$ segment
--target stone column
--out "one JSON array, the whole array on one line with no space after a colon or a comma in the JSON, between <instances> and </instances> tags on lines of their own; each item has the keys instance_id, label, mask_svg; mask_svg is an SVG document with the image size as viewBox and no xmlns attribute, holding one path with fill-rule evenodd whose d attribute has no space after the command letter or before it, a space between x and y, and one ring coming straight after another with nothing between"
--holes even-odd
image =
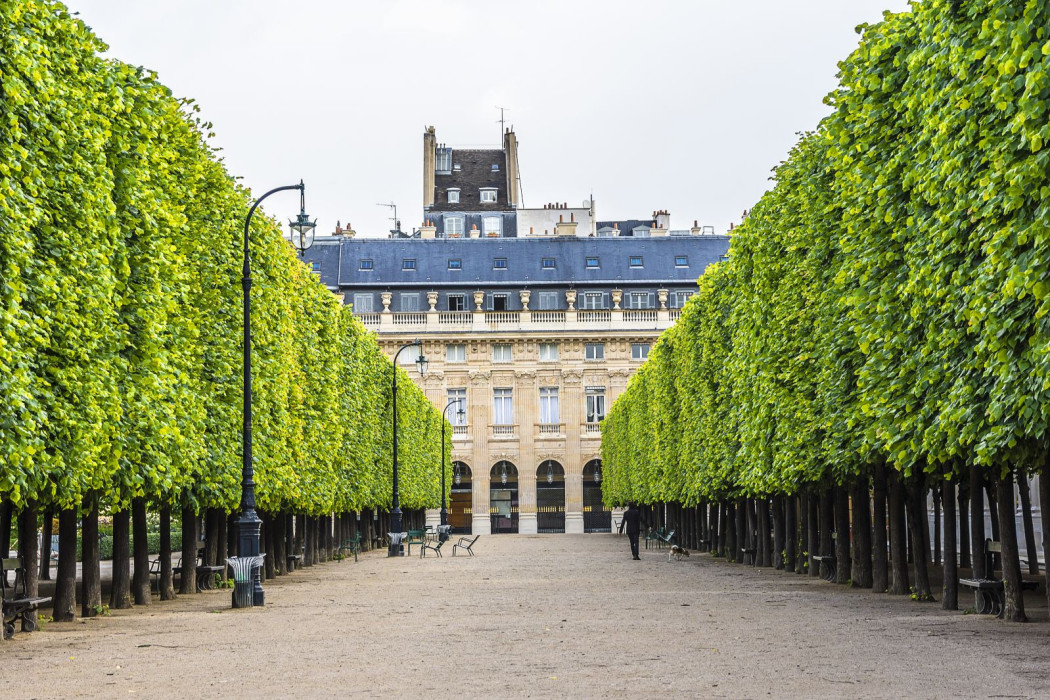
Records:
<instances>
[{"instance_id":1,"label":"stone column","mask_svg":"<svg viewBox=\"0 0 1050 700\"><path fill-rule=\"evenodd\" d=\"M482 534L487 535L491 534L491 521L489 513L490 505L490 480L489 471L492 465L485 463L477 463L474 467L472 486L472 535Z\"/></svg>"},{"instance_id":2,"label":"stone column","mask_svg":"<svg viewBox=\"0 0 1050 700\"><path fill-rule=\"evenodd\" d=\"M538 400L536 374L535 370L520 370L515 373L515 419L517 424L518 446L519 493L519 532L523 534L534 534L538 532L537 515L536 469L535 446ZM524 353L524 344L517 344L515 350Z\"/></svg>"},{"instance_id":3,"label":"stone column","mask_svg":"<svg viewBox=\"0 0 1050 700\"><path fill-rule=\"evenodd\" d=\"M565 525L565 533L570 534L584 534L583 499L583 483L582 466L579 461L578 454L566 454L565 459L565 498L566 502Z\"/></svg>"},{"instance_id":4,"label":"stone column","mask_svg":"<svg viewBox=\"0 0 1050 700\"><path fill-rule=\"evenodd\" d=\"M566 452L561 462L565 471L565 533L583 533L583 491L580 458L582 424L585 419L585 414L583 386L583 371L576 369L562 370L562 388L561 392L564 396L561 407L563 419L565 423Z\"/></svg>"}]
</instances>

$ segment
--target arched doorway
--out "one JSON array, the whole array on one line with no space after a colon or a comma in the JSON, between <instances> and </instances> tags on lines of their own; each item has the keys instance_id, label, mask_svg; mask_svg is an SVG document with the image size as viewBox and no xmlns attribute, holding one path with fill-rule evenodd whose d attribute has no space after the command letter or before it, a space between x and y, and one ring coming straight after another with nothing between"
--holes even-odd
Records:
<instances>
[{"instance_id":1,"label":"arched doorway","mask_svg":"<svg viewBox=\"0 0 1050 700\"><path fill-rule=\"evenodd\" d=\"M584 531L588 533L606 533L611 532L611 511L603 504L601 489L602 472L600 459L594 459L586 463L583 473L583 491Z\"/></svg>"},{"instance_id":2,"label":"arched doorway","mask_svg":"<svg viewBox=\"0 0 1050 700\"><path fill-rule=\"evenodd\" d=\"M490 473L490 506L491 534L512 533L518 533L518 508L519 504L518 493L518 473L516 467L511 463L505 460L501 460L494 465Z\"/></svg>"},{"instance_id":3,"label":"arched doorway","mask_svg":"<svg viewBox=\"0 0 1050 700\"><path fill-rule=\"evenodd\" d=\"M563 467L557 462L553 460L545 460L537 470L537 528L539 533L565 533L565 476Z\"/></svg>"},{"instance_id":4,"label":"arched doorway","mask_svg":"<svg viewBox=\"0 0 1050 700\"><path fill-rule=\"evenodd\" d=\"M471 534L472 526L472 472L466 464L456 460L453 464L453 476L449 506L449 523L452 527L452 532L462 534Z\"/></svg>"}]
</instances>

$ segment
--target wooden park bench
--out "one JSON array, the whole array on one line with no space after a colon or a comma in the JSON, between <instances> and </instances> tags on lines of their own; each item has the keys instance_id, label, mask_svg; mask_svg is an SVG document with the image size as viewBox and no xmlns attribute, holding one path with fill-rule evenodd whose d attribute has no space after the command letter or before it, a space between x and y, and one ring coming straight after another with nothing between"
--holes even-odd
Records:
<instances>
[{"instance_id":1,"label":"wooden park bench","mask_svg":"<svg viewBox=\"0 0 1050 700\"><path fill-rule=\"evenodd\" d=\"M2 634L4 639L11 639L15 632L15 621L21 619L21 631L30 632L37 630L37 612L38 608L51 602L52 597L32 597L28 595L25 571L20 558L2 558L0 562L0 610L2 610ZM7 571L13 571L15 575L13 584L8 592Z\"/></svg>"},{"instance_id":2,"label":"wooden park bench","mask_svg":"<svg viewBox=\"0 0 1050 700\"><path fill-rule=\"evenodd\" d=\"M425 529L410 529L408 532L408 536L405 542L407 546L407 554L411 556L411 545L416 544L422 546L426 544Z\"/></svg>"},{"instance_id":3,"label":"wooden park bench","mask_svg":"<svg viewBox=\"0 0 1050 700\"><path fill-rule=\"evenodd\" d=\"M480 534L470 539L466 537L461 537L458 543L453 545L453 556L455 556L457 549L461 548L466 550L470 556L474 556L472 548L480 536Z\"/></svg>"},{"instance_id":4,"label":"wooden park bench","mask_svg":"<svg viewBox=\"0 0 1050 700\"><path fill-rule=\"evenodd\" d=\"M829 556L811 555L812 564L818 567L818 573L825 581L834 582L836 578L836 560L834 556ZM819 572L823 570L823 575Z\"/></svg>"},{"instance_id":5,"label":"wooden park bench","mask_svg":"<svg viewBox=\"0 0 1050 700\"><path fill-rule=\"evenodd\" d=\"M986 570L987 578L979 579L959 579L959 585L973 589L975 598L975 610L977 614L990 614L998 617L1002 615L1005 607L1005 589L1003 580L994 578L994 571L995 555L1001 555L1001 542L988 539L985 544ZM1021 590L1034 590L1038 585L1036 581L1021 581Z\"/></svg>"}]
</instances>

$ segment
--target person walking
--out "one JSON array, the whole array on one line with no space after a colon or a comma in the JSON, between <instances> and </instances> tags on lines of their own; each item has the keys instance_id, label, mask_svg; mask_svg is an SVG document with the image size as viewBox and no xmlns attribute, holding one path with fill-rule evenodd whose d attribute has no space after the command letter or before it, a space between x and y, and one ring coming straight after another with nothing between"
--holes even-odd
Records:
<instances>
[{"instance_id":1,"label":"person walking","mask_svg":"<svg viewBox=\"0 0 1050 700\"><path fill-rule=\"evenodd\" d=\"M640 560L639 551L640 517L640 512L634 502L630 502L623 516L623 524L629 539L632 553L634 560Z\"/></svg>"}]
</instances>

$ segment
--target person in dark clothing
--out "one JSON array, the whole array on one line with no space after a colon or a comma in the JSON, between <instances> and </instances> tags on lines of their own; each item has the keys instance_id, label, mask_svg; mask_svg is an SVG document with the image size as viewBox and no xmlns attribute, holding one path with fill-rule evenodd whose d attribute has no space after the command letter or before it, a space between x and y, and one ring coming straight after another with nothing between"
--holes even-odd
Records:
<instances>
[{"instance_id":1,"label":"person in dark clothing","mask_svg":"<svg viewBox=\"0 0 1050 700\"><path fill-rule=\"evenodd\" d=\"M639 552L640 516L640 512L633 502L628 505L623 517L623 523L630 542L633 560L640 560Z\"/></svg>"}]
</instances>

